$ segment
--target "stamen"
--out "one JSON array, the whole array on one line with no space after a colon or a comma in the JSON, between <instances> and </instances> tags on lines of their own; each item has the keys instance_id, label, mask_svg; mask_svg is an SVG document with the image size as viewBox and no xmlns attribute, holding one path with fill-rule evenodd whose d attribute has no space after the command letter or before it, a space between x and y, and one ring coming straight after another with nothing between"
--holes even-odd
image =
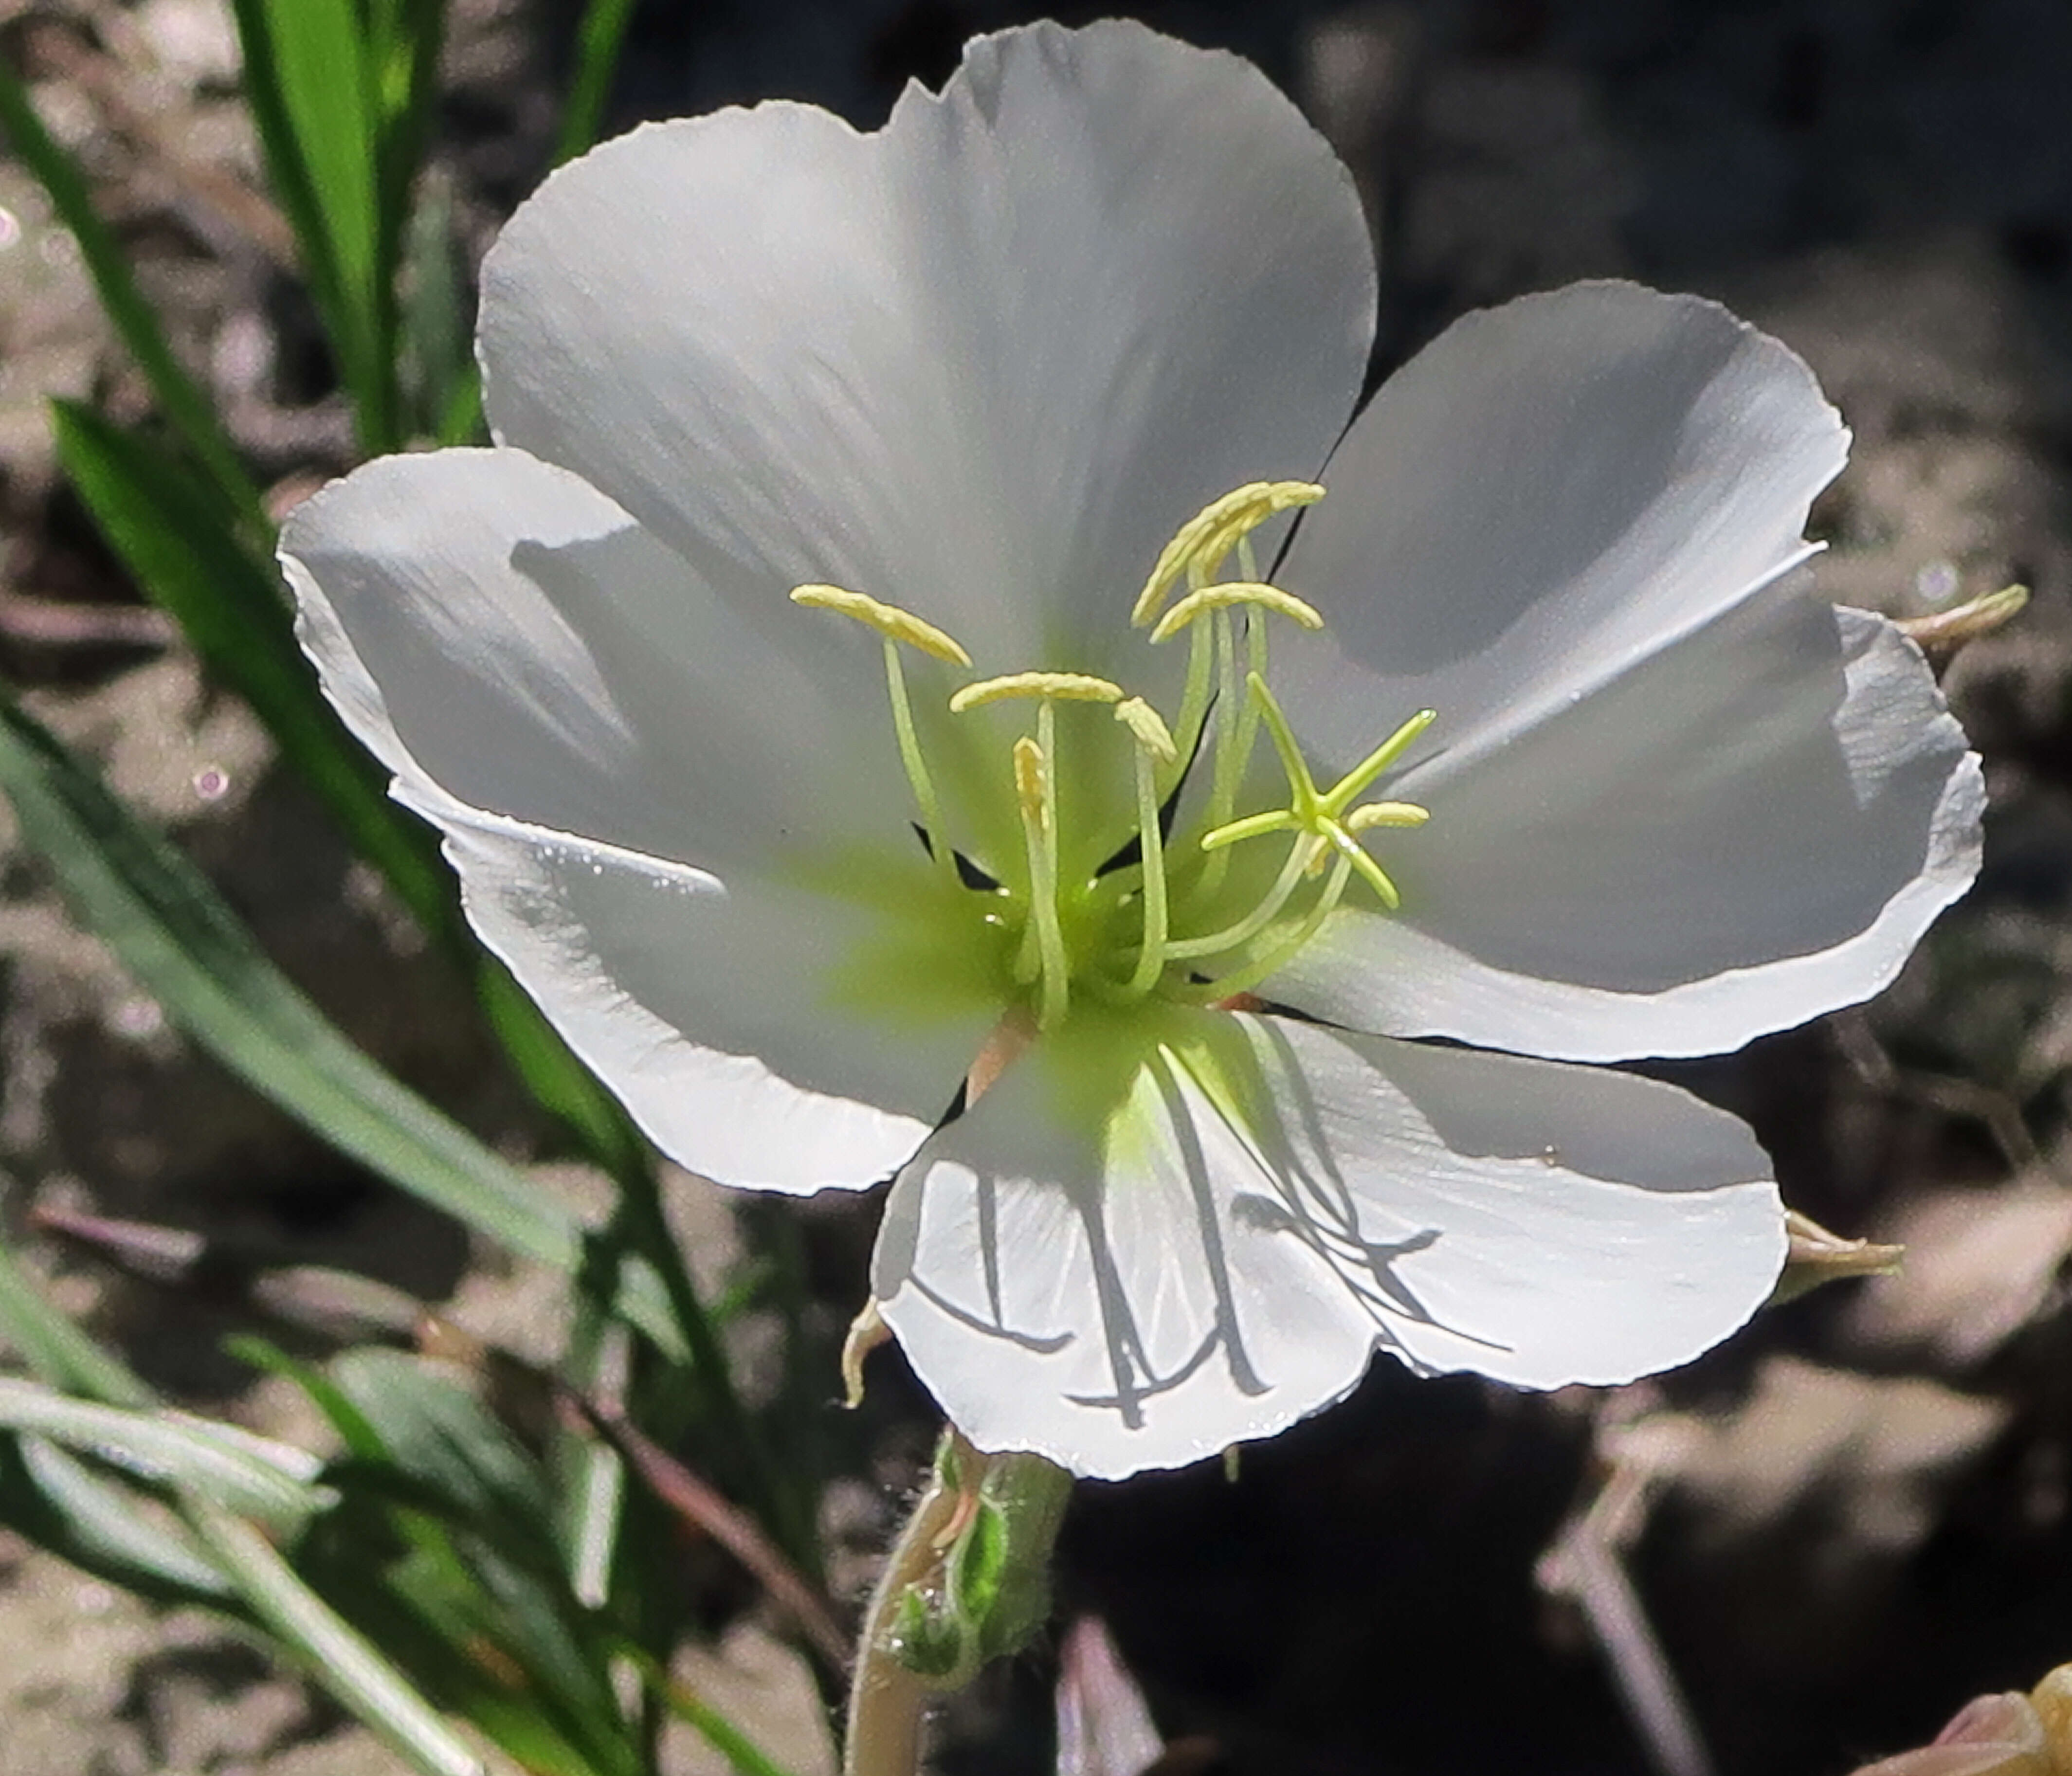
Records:
<instances>
[{"instance_id":1,"label":"stamen","mask_svg":"<svg viewBox=\"0 0 2072 1776\"><path fill-rule=\"evenodd\" d=\"M1213 501L1183 526L1161 553L1132 612L1132 626L1143 627L1157 618L1169 587L1190 569L1196 569L1202 582L1211 578L1238 542L1260 524L1280 512L1313 504L1324 496L1324 487L1301 481L1248 483Z\"/></svg>"},{"instance_id":2,"label":"stamen","mask_svg":"<svg viewBox=\"0 0 2072 1776\"><path fill-rule=\"evenodd\" d=\"M888 692L902 763L915 798L934 865L948 885L960 886L956 861L942 813L939 800L925 763L914 719L897 643L888 635L883 644Z\"/></svg>"},{"instance_id":3,"label":"stamen","mask_svg":"<svg viewBox=\"0 0 2072 1776\"><path fill-rule=\"evenodd\" d=\"M1215 610L1209 619L1215 632L1220 708L1211 788L1203 817L1211 827L1227 823L1234 812L1240 780L1249 763L1250 746L1256 729L1242 717L1233 619L1227 610ZM1198 901L1217 892L1229 863L1227 855L1211 857L1193 890Z\"/></svg>"},{"instance_id":4,"label":"stamen","mask_svg":"<svg viewBox=\"0 0 2072 1776\"><path fill-rule=\"evenodd\" d=\"M1198 748L1211 702L1214 659L1212 625L1192 627L1186 677L1175 733L1178 755L1182 761L1191 761Z\"/></svg>"},{"instance_id":5,"label":"stamen","mask_svg":"<svg viewBox=\"0 0 2072 1776\"><path fill-rule=\"evenodd\" d=\"M1171 762L1178 754L1161 718L1141 699L1132 698L1117 708L1116 713L1130 729L1137 742L1135 760L1140 852L1142 871L1143 934L1137 961L1124 990L1126 998L1139 998L1148 993L1161 977L1166 960L1169 914L1160 804L1154 763Z\"/></svg>"},{"instance_id":6,"label":"stamen","mask_svg":"<svg viewBox=\"0 0 2072 1776\"><path fill-rule=\"evenodd\" d=\"M1255 606L1285 617L1305 629L1318 631L1325 627L1323 617L1305 601L1268 583L1245 580L1207 584L1189 593L1168 610L1153 630L1149 639L1154 643L1163 643L1204 613L1240 606Z\"/></svg>"},{"instance_id":7,"label":"stamen","mask_svg":"<svg viewBox=\"0 0 2072 1776\"><path fill-rule=\"evenodd\" d=\"M957 714L991 703L1015 699L1039 699L1044 701L1074 701L1114 704L1124 700L1123 689L1109 680L1090 675L1069 672L1025 672L978 681L960 689L950 699L950 709Z\"/></svg>"},{"instance_id":8,"label":"stamen","mask_svg":"<svg viewBox=\"0 0 2072 1776\"><path fill-rule=\"evenodd\" d=\"M1068 1002L1067 962L1059 911L1057 890L1055 783L1049 756L1038 740L1024 735L1014 742L1013 751L1014 776L1030 877L1030 929L1035 935L1039 984L1038 1027L1045 1031L1054 1029L1063 1016Z\"/></svg>"},{"instance_id":9,"label":"stamen","mask_svg":"<svg viewBox=\"0 0 2072 1776\"><path fill-rule=\"evenodd\" d=\"M1035 740L1025 737L1016 741L1012 752L1016 791L1021 816L1025 823L1033 823L1040 830L1044 824L1047 805L1046 763L1040 746Z\"/></svg>"},{"instance_id":10,"label":"stamen","mask_svg":"<svg viewBox=\"0 0 2072 1776\"><path fill-rule=\"evenodd\" d=\"M905 643L931 656L966 668L972 664L966 650L945 631L912 613L865 594L830 585L808 584L795 587L789 595L793 602L807 607L828 610L866 624L890 641Z\"/></svg>"},{"instance_id":11,"label":"stamen","mask_svg":"<svg viewBox=\"0 0 2072 1776\"><path fill-rule=\"evenodd\" d=\"M1140 748L1159 763L1170 764L1176 761L1179 754L1170 730L1155 709L1141 697L1131 697L1115 707L1115 717L1129 728Z\"/></svg>"}]
</instances>

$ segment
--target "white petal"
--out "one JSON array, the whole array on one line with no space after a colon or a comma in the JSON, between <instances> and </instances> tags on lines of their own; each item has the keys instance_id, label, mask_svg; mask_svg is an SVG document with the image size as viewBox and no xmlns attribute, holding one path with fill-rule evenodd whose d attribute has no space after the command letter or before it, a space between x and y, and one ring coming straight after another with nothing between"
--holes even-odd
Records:
<instances>
[{"instance_id":1,"label":"white petal","mask_svg":"<svg viewBox=\"0 0 2072 1776\"><path fill-rule=\"evenodd\" d=\"M865 1018L845 1000L841 975L868 927L863 910L838 898L760 880L733 889L707 874L582 840L517 826L432 796L421 808L444 828L471 923L660 1149L689 1169L729 1185L796 1193L867 1186L886 1178L912 1153L948 1107L998 1008L984 999L943 993L925 1009L891 1025Z\"/></svg>"},{"instance_id":2,"label":"white petal","mask_svg":"<svg viewBox=\"0 0 2072 1776\"><path fill-rule=\"evenodd\" d=\"M909 606L957 633L989 671L1097 666L1160 547L1205 501L1250 479L1313 475L1356 396L1372 328L1371 253L1351 182L1322 139L1251 65L1112 21L1075 32L1044 24L976 40L939 97L910 87L882 131L861 136L823 110L777 103L638 130L557 173L514 218L484 265L481 347L496 435L584 474L740 598L777 599L797 582L831 581Z\"/></svg>"},{"instance_id":3,"label":"white petal","mask_svg":"<svg viewBox=\"0 0 2072 1776\"><path fill-rule=\"evenodd\" d=\"M1108 1478L1198 1460L1235 1441L1269 1435L1351 1390L1377 1347L1424 1370L1466 1368L1527 1387L1619 1380L1686 1361L1741 1325L1767 1293L1783 1257L1782 1215L1765 1157L1741 1124L1671 1087L1622 1075L1342 1034L1282 1021L1201 1016L1140 1068L1107 1128L1062 1109L1059 1081L1039 1048L923 1151L896 1183L880 1239L874 1281L883 1311L919 1374L957 1424L981 1447L1034 1449L1082 1474ZM1252 1108L1232 1116L1207 1079L1219 1073Z\"/></svg>"},{"instance_id":4,"label":"white petal","mask_svg":"<svg viewBox=\"0 0 2072 1776\"><path fill-rule=\"evenodd\" d=\"M393 458L370 465L298 509L284 533L284 562L300 599L302 636L335 705L396 776L395 794L443 829L472 924L657 1144L684 1166L731 1184L796 1191L878 1182L909 1156L948 1103L998 1007L956 993L953 966L912 983L913 1015L892 1023L865 1014L841 983L875 917L855 895L836 891L831 865L875 852L927 886L878 685L861 692L807 623L796 656L769 644L721 605L675 554L574 476L508 450Z\"/></svg>"},{"instance_id":5,"label":"white petal","mask_svg":"<svg viewBox=\"0 0 2072 1776\"><path fill-rule=\"evenodd\" d=\"M301 634L332 700L362 740L401 778L430 783L462 804L526 823L703 866L773 856L787 834L903 843L910 812L875 658L857 661L812 614L785 607L794 624L778 646L730 611L680 558L578 478L512 450L392 457L364 467L295 509L283 531L283 562L301 606Z\"/></svg>"},{"instance_id":6,"label":"white petal","mask_svg":"<svg viewBox=\"0 0 2072 1776\"><path fill-rule=\"evenodd\" d=\"M1475 1372L1524 1388L1618 1383L1687 1363L1738 1329L1770 1294L1786 1254L1784 1215L1767 1157L1745 1124L1673 1087L1614 1071L1367 1038L1269 1018L1253 1024L1254 1045L1277 1101L1302 1106L1284 1120L1278 1192L1253 1211L1262 1222L1314 1241L1375 1317L1378 1338L1416 1368Z\"/></svg>"},{"instance_id":7,"label":"white petal","mask_svg":"<svg viewBox=\"0 0 2072 1776\"><path fill-rule=\"evenodd\" d=\"M1622 677L1593 697L1457 770L1444 755L1392 789L1433 808L1430 825L1377 845L1404 890L1400 915L1348 908L1264 992L1274 1000L1350 1026L1580 1060L1718 1052L1872 995L1891 980L1932 919L1968 886L1980 864L1983 779L1917 649L1881 618L1828 607L1780 587Z\"/></svg>"},{"instance_id":8,"label":"white petal","mask_svg":"<svg viewBox=\"0 0 2072 1776\"><path fill-rule=\"evenodd\" d=\"M1276 643L1276 679L1289 688L1291 717L1326 762L1344 768L1363 755L1389 725L1423 706L1440 711L1424 749L1482 747L1576 697L1768 583L1805 552L1801 536L1811 500L1842 467L1848 438L1801 360L1713 303L1618 283L1589 283L1523 299L1461 319L1385 384L1349 432L1322 477L1330 492L1308 516L1279 578L1324 613L1329 632Z\"/></svg>"}]
</instances>

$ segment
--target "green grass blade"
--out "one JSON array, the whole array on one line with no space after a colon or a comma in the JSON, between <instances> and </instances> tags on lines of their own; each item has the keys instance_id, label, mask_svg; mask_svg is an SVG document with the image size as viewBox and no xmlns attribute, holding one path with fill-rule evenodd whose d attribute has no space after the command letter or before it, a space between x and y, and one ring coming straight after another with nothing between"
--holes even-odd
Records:
<instances>
[{"instance_id":1,"label":"green grass blade","mask_svg":"<svg viewBox=\"0 0 2072 1776\"><path fill-rule=\"evenodd\" d=\"M353 1046L264 956L208 882L175 848L131 815L91 773L18 708L0 705L0 789L13 804L26 840L48 859L82 917L180 1026L240 1078L347 1155L510 1250L573 1275L583 1260L584 1231L572 1212L390 1076ZM685 1348L657 1279L643 1266L624 1271L619 1310L680 1361Z\"/></svg>"},{"instance_id":2,"label":"green grass blade","mask_svg":"<svg viewBox=\"0 0 2072 1776\"><path fill-rule=\"evenodd\" d=\"M422 1776L490 1776L487 1766L388 1663L292 1572L265 1535L199 1490L183 1487L177 1497L181 1534L141 1515L121 1492L59 1449L34 1437L18 1437L11 1456L0 1457L0 1517L88 1571L162 1601L204 1601L249 1622L256 1621ZM0 1325L46 1379L140 1408L128 1412L50 1395L72 1413L111 1412L124 1424L145 1418L151 1392L114 1359L105 1355L43 1298L12 1254L0 1245ZM233 1427L199 1425L227 1441L233 1454L250 1453Z\"/></svg>"},{"instance_id":3,"label":"green grass blade","mask_svg":"<svg viewBox=\"0 0 2072 1776\"><path fill-rule=\"evenodd\" d=\"M0 1340L11 1345L32 1371L50 1384L113 1405L140 1409L151 1404L152 1396L144 1383L48 1302L24 1266L4 1243L0 1243Z\"/></svg>"},{"instance_id":4,"label":"green grass blade","mask_svg":"<svg viewBox=\"0 0 2072 1776\"><path fill-rule=\"evenodd\" d=\"M454 923L450 883L430 834L388 799L381 775L332 714L297 645L274 569L216 523L181 466L145 439L124 432L89 407L61 401L52 405L60 462L109 544L144 592L174 617L211 669L249 702L273 736L286 757L329 808L354 848L383 871L418 923L438 935Z\"/></svg>"},{"instance_id":5,"label":"green grass blade","mask_svg":"<svg viewBox=\"0 0 2072 1776\"><path fill-rule=\"evenodd\" d=\"M393 433L393 369L384 359L377 182L378 116L366 45L353 0L232 0L245 69L245 88L275 193L296 235L302 266L328 333L342 382L353 397L359 436L370 454L388 446Z\"/></svg>"},{"instance_id":6,"label":"green grass blade","mask_svg":"<svg viewBox=\"0 0 2072 1776\"><path fill-rule=\"evenodd\" d=\"M155 1520L139 1508L142 1502L120 1484L104 1478L56 1445L35 1437L0 1437L0 1522L84 1572L162 1605L195 1604L235 1611L237 1595L226 1577L207 1562L171 1519Z\"/></svg>"},{"instance_id":7,"label":"green grass blade","mask_svg":"<svg viewBox=\"0 0 2072 1776\"><path fill-rule=\"evenodd\" d=\"M47 191L56 213L76 240L104 310L124 345L144 372L160 411L208 472L215 500L256 532L266 530L261 497L207 395L176 359L154 312L139 290L123 252L93 208L85 179L72 158L45 130L16 75L0 61L0 123L15 152Z\"/></svg>"},{"instance_id":8,"label":"green grass blade","mask_svg":"<svg viewBox=\"0 0 2072 1776\"><path fill-rule=\"evenodd\" d=\"M651 1692L657 1696L669 1713L688 1724L726 1760L738 1776L793 1776L793 1773L775 1762L726 1716L693 1692L675 1681L643 1650L630 1646L622 1649Z\"/></svg>"},{"instance_id":9,"label":"green grass blade","mask_svg":"<svg viewBox=\"0 0 2072 1776\"><path fill-rule=\"evenodd\" d=\"M38 1383L0 1376L0 1429L47 1439L80 1454L92 1456L146 1482L176 1485L280 1530L294 1529L324 1507L330 1495L314 1482L321 1464L302 1452L183 1415L128 1410L76 1398Z\"/></svg>"},{"instance_id":10,"label":"green grass blade","mask_svg":"<svg viewBox=\"0 0 2072 1776\"><path fill-rule=\"evenodd\" d=\"M689 1725L729 1762L737 1776L793 1776L793 1773L771 1759L730 1720L698 1696L678 1687L670 1690L666 1706Z\"/></svg>"},{"instance_id":11,"label":"green grass blade","mask_svg":"<svg viewBox=\"0 0 2072 1776\"><path fill-rule=\"evenodd\" d=\"M376 159L377 220L376 242L380 335L393 374L402 359L400 277L409 249L408 236L420 213L420 177L437 108L438 61L445 34L446 0L391 0L371 10L368 37L378 127ZM439 212L442 257L458 259L450 234L450 206L426 204L421 208ZM446 368L471 360L464 335L446 357ZM400 434L386 447L400 447L406 438Z\"/></svg>"},{"instance_id":12,"label":"green grass blade","mask_svg":"<svg viewBox=\"0 0 2072 1776\"><path fill-rule=\"evenodd\" d=\"M436 442L443 446L469 445L487 441L483 405L483 392L479 370L471 360L457 373L454 389L440 418L436 434Z\"/></svg>"},{"instance_id":13,"label":"green grass blade","mask_svg":"<svg viewBox=\"0 0 2072 1776\"><path fill-rule=\"evenodd\" d=\"M408 428L413 436L438 438L462 395L464 374L473 368L469 277L456 232L451 185L447 179L427 175L412 208L400 249L399 310L395 350L399 385L408 416Z\"/></svg>"},{"instance_id":14,"label":"green grass blade","mask_svg":"<svg viewBox=\"0 0 2072 1776\"><path fill-rule=\"evenodd\" d=\"M577 64L555 152L557 164L582 154L595 142L635 6L635 0L589 0L576 33Z\"/></svg>"},{"instance_id":15,"label":"green grass blade","mask_svg":"<svg viewBox=\"0 0 2072 1776\"><path fill-rule=\"evenodd\" d=\"M298 1579L272 1544L253 1527L204 1498L190 1498L187 1514L210 1555L235 1581L256 1615L280 1642L299 1655L315 1676L421 1776L488 1776L485 1763L380 1652Z\"/></svg>"}]
</instances>

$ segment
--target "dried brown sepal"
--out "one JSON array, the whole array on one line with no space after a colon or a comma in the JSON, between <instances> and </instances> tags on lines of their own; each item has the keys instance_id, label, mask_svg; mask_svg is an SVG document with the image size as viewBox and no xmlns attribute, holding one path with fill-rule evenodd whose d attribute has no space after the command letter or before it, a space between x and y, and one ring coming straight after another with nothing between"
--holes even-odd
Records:
<instances>
[{"instance_id":1,"label":"dried brown sepal","mask_svg":"<svg viewBox=\"0 0 2072 1776\"><path fill-rule=\"evenodd\" d=\"M1897 627L1927 652L1946 658L1966 643L1998 630L2021 611L2030 598L2029 588L2013 584L1993 593L1981 595L1944 611L1897 621Z\"/></svg>"},{"instance_id":2,"label":"dried brown sepal","mask_svg":"<svg viewBox=\"0 0 2072 1776\"><path fill-rule=\"evenodd\" d=\"M865 1361L873 1350L891 1339L892 1333L882 1315L877 1299L872 1296L854 1318L845 1335L841 1359L845 1407L852 1411L861 1404L865 1392L863 1370Z\"/></svg>"},{"instance_id":3,"label":"dried brown sepal","mask_svg":"<svg viewBox=\"0 0 2072 1776\"><path fill-rule=\"evenodd\" d=\"M1894 1274L1901 1267L1906 1249L1903 1246L1839 1236L1795 1210L1786 1211L1789 1244L1785 1267L1770 1301L1772 1306L1793 1300L1824 1284L1851 1278Z\"/></svg>"}]
</instances>

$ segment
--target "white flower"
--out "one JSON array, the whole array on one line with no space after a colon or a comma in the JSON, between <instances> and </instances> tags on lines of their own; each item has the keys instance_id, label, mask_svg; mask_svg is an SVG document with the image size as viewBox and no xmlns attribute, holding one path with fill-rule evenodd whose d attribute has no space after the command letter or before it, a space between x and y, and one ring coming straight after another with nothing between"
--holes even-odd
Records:
<instances>
[{"instance_id":1,"label":"white flower","mask_svg":"<svg viewBox=\"0 0 2072 1776\"><path fill-rule=\"evenodd\" d=\"M1420 1371L1468 1369L1525 1387L1618 1381L1688 1360L1743 1322L1773 1285L1785 1240L1768 1160L1741 1123L1664 1084L1564 1063L1719 1051L1877 991L1977 867L1981 779L1915 649L1883 620L1821 604L1798 574L1808 501L1843 464L1847 435L1799 360L1711 303L1601 283L1531 298L1460 321L1352 415L1372 336L1371 247L1349 177L1293 108L1247 64L1116 23L980 39L939 98L911 88L874 135L789 103L642 129L556 174L513 220L485 265L480 345L496 447L376 462L297 512L283 553L327 691L447 843L474 923L665 1152L726 1183L800 1193L896 1178L874 1266L884 1316L952 1417L979 1446L1034 1449L1091 1475L1180 1464L1276 1430L1350 1390L1377 1347ZM949 1116L982 1050L991 1088Z\"/></svg>"}]
</instances>

